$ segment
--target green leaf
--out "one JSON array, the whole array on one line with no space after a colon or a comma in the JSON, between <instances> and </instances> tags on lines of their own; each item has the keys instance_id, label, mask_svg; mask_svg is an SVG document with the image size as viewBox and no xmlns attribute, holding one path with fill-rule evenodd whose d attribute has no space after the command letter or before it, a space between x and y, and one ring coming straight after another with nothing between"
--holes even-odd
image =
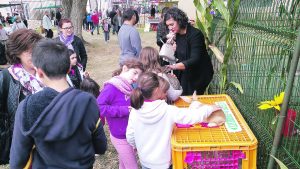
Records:
<instances>
[{"instance_id":1,"label":"green leaf","mask_svg":"<svg viewBox=\"0 0 300 169\"><path fill-rule=\"evenodd\" d=\"M199 11L202 16L205 14L205 9L199 1L200 0L194 0L194 4L197 10Z\"/></svg>"},{"instance_id":2,"label":"green leaf","mask_svg":"<svg viewBox=\"0 0 300 169\"><path fill-rule=\"evenodd\" d=\"M196 11L196 25L198 29L200 29L203 34L206 38L208 37L207 30L207 28L205 26L200 20L198 16L198 14Z\"/></svg>"},{"instance_id":3,"label":"green leaf","mask_svg":"<svg viewBox=\"0 0 300 169\"><path fill-rule=\"evenodd\" d=\"M228 26L230 22L230 15L229 11L226 7L224 3L224 0L213 0L212 5L220 12L227 24Z\"/></svg>"},{"instance_id":4,"label":"green leaf","mask_svg":"<svg viewBox=\"0 0 300 169\"><path fill-rule=\"evenodd\" d=\"M233 12L229 25L229 27L233 27L234 24L237 18L238 11L240 3L240 0L235 0L234 3L234 7Z\"/></svg>"},{"instance_id":5,"label":"green leaf","mask_svg":"<svg viewBox=\"0 0 300 169\"><path fill-rule=\"evenodd\" d=\"M284 164L282 164L284 163L272 155L270 155L271 157L275 159L275 160L278 164L280 167L280 169L288 169L286 165Z\"/></svg>"},{"instance_id":6,"label":"green leaf","mask_svg":"<svg viewBox=\"0 0 300 169\"><path fill-rule=\"evenodd\" d=\"M229 83L239 90L239 91L242 95L244 92L242 87L241 84L237 83L232 81L232 82Z\"/></svg>"}]
</instances>

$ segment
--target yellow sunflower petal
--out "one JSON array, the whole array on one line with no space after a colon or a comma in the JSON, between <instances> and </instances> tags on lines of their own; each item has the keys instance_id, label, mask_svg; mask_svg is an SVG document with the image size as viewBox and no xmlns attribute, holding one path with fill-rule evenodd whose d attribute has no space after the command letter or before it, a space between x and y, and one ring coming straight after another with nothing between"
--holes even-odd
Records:
<instances>
[{"instance_id":1,"label":"yellow sunflower petal","mask_svg":"<svg viewBox=\"0 0 300 169\"><path fill-rule=\"evenodd\" d=\"M271 101L263 101L259 103L260 105L263 104L267 104L271 105Z\"/></svg>"},{"instance_id":2,"label":"yellow sunflower petal","mask_svg":"<svg viewBox=\"0 0 300 169\"><path fill-rule=\"evenodd\" d=\"M274 100L278 106L279 105L282 104L284 97L284 92L282 92L278 95L280 96L276 96L275 95Z\"/></svg>"},{"instance_id":3,"label":"yellow sunflower petal","mask_svg":"<svg viewBox=\"0 0 300 169\"><path fill-rule=\"evenodd\" d=\"M274 106L274 108L280 111L280 106L278 105L276 106Z\"/></svg>"},{"instance_id":4,"label":"yellow sunflower petal","mask_svg":"<svg viewBox=\"0 0 300 169\"><path fill-rule=\"evenodd\" d=\"M276 106L279 105L275 102L277 101L271 100L270 103L271 106Z\"/></svg>"},{"instance_id":5,"label":"yellow sunflower petal","mask_svg":"<svg viewBox=\"0 0 300 169\"><path fill-rule=\"evenodd\" d=\"M269 109L274 107L268 104L261 104L258 108L262 110L264 110Z\"/></svg>"}]
</instances>

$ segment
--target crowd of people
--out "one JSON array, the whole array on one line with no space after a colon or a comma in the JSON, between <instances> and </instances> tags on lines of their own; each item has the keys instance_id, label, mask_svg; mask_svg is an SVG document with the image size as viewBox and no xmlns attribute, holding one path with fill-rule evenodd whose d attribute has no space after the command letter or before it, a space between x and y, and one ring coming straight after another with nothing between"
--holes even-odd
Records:
<instances>
[{"instance_id":1,"label":"crowd of people","mask_svg":"<svg viewBox=\"0 0 300 169\"><path fill-rule=\"evenodd\" d=\"M51 40L53 33L49 24L49 13L45 13L43 20L43 26L46 32L46 39L33 30L21 28L10 34L5 41L7 62L11 65L0 72L0 164L10 164L10 168L23 168L28 165L34 168L92 168L95 160L95 154L104 154L107 148L107 140L103 127L107 122L111 142L118 154L119 162L119 169L134 169L139 167L135 154L138 154L139 160L143 169L156 168L172 168L170 136L175 123L186 124L193 124L205 121L215 112L223 112L218 106L202 104L188 108L179 108L171 104L182 95L191 95L194 91L203 95L212 78L213 68L206 49L204 37L201 31L191 25L185 13L181 10L175 7L163 9L161 22L157 34L157 43L159 47L168 43L172 45L177 62L171 65L167 65L161 62L158 50L152 47L142 47L140 35L135 26L139 20L139 14L135 9L117 10L112 19L102 18L102 14L96 11L86 16L84 29L90 31L92 35L95 29L99 32L99 20L105 35L105 41L109 40L110 23L115 23L111 26L117 34L121 52L119 58L120 68L112 72L112 78L105 82L101 90L99 84L91 78L86 70L88 59L85 47L81 39L75 35L71 20L66 18L59 18L58 24L59 36Z\"/></svg>"}]
</instances>

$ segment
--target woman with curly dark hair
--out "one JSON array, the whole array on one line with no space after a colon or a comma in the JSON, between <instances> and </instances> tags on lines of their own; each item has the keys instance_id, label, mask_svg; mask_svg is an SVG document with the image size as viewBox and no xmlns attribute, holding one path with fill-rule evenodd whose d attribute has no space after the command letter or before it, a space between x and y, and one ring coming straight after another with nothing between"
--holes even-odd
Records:
<instances>
[{"instance_id":1,"label":"woman with curly dark hair","mask_svg":"<svg viewBox=\"0 0 300 169\"><path fill-rule=\"evenodd\" d=\"M36 72L31 59L32 50L38 41L42 39L42 36L32 30L26 29L19 29L11 34L9 38L6 43L6 56L8 61L11 65L10 67L0 72L0 133L1 137L0 144L0 164L7 164L9 161L9 157L14 121L15 113L17 109L18 105L26 96L37 92L42 90L43 86L40 82L35 75Z\"/></svg>"},{"instance_id":2,"label":"woman with curly dark hair","mask_svg":"<svg viewBox=\"0 0 300 169\"><path fill-rule=\"evenodd\" d=\"M193 27L189 24L187 15L183 11L179 9L174 7L169 9L166 13L164 17L164 21L170 32L176 35L174 46L173 46L175 50L175 55L178 60L176 64L170 65L169 68L173 70L178 78L183 88L183 92L182 95L192 95L194 91L197 91L197 94L203 94L212 79L213 73L213 67L209 56L206 49L205 40L203 35L201 31Z\"/></svg>"}]
</instances>

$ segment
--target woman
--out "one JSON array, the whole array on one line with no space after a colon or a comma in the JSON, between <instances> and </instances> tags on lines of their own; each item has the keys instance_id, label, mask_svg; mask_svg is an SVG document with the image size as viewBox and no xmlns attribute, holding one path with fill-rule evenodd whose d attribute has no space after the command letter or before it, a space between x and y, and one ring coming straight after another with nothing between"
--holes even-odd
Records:
<instances>
[{"instance_id":1,"label":"woman","mask_svg":"<svg viewBox=\"0 0 300 169\"><path fill-rule=\"evenodd\" d=\"M72 23L71 20L67 19L61 19L61 21L59 23L59 29L61 33L58 35L60 36L55 39L62 42L68 47L68 48L74 50L77 56L77 61L83 66L83 70L85 71L87 62L87 55L85 47L82 41L78 36L74 35L74 28Z\"/></svg>"},{"instance_id":2,"label":"woman","mask_svg":"<svg viewBox=\"0 0 300 169\"><path fill-rule=\"evenodd\" d=\"M183 95L192 95L194 91L197 91L197 94L204 94L207 87L212 79L213 73L213 67L209 56L207 52L204 37L201 31L191 26L188 22L188 18L185 13L181 10L177 8L170 8L166 13L164 17L164 21L170 32L176 34L176 38L174 47L176 50L175 55L178 60L176 64L168 66L171 70L176 70L175 73L179 80L183 89Z\"/></svg>"},{"instance_id":3,"label":"woman","mask_svg":"<svg viewBox=\"0 0 300 169\"><path fill-rule=\"evenodd\" d=\"M156 40L157 45L161 48L163 44L163 42L165 43L167 39L166 35L167 35L169 31L164 22L164 16L167 11L170 8L168 7L164 7L162 10L161 17L161 21L158 25L157 27Z\"/></svg>"},{"instance_id":4,"label":"woman","mask_svg":"<svg viewBox=\"0 0 300 169\"><path fill-rule=\"evenodd\" d=\"M118 35L119 44L121 49L121 53L119 61L120 65L126 60L131 57L133 57L138 58L141 50L142 49L140 36L138 30L133 26L137 24L139 19L137 11L131 10L133 9L127 9L123 14L123 24L120 29Z\"/></svg>"},{"instance_id":5,"label":"woman","mask_svg":"<svg viewBox=\"0 0 300 169\"><path fill-rule=\"evenodd\" d=\"M23 22L20 16L16 16L16 19L12 26L12 30L13 32L19 29L26 28L27 28L25 24Z\"/></svg>"},{"instance_id":6,"label":"woman","mask_svg":"<svg viewBox=\"0 0 300 169\"><path fill-rule=\"evenodd\" d=\"M19 29L11 34L6 44L6 51L7 59L11 66L7 69L0 72L0 132L1 136L0 149L0 164L5 164L9 162L9 157L10 147L14 122L15 113L17 109L18 105L26 96L37 92L42 90L43 86L39 80L35 76L36 72L32 63L31 55L32 53L32 49L36 44L36 43L43 38L39 34L32 30L26 29Z\"/></svg>"}]
</instances>

